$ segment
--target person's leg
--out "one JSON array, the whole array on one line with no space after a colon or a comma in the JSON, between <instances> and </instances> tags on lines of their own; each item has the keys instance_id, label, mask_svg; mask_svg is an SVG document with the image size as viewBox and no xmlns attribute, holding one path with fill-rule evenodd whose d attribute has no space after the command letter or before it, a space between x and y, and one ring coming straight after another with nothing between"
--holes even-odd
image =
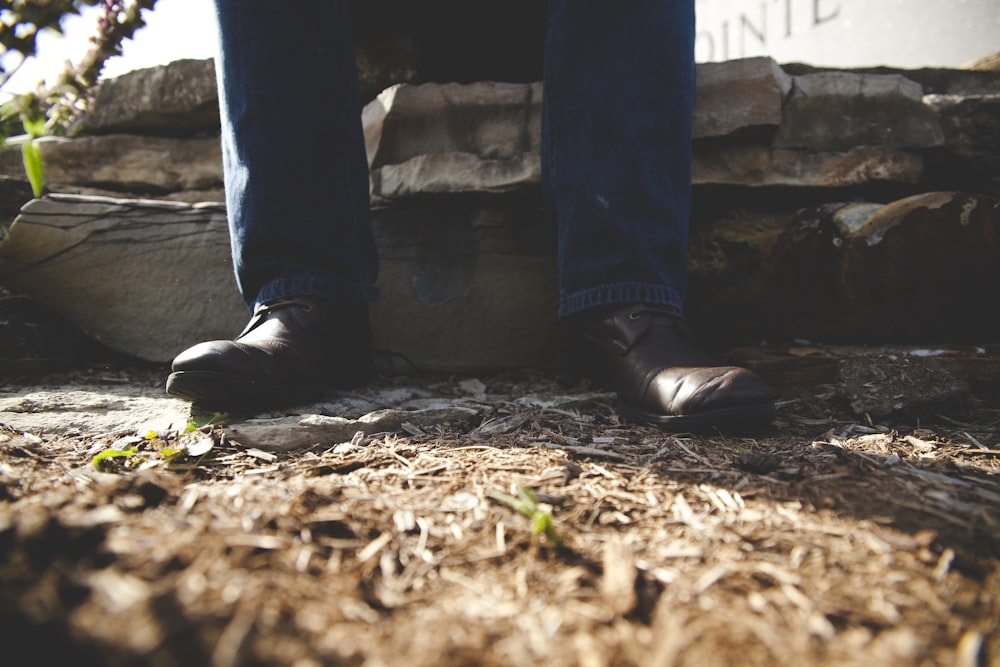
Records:
<instances>
[{"instance_id":1,"label":"person's leg","mask_svg":"<svg viewBox=\"0 0 1000 667\"><path fill-rule=\"evenodd\" d=\"M598 306L634 302L656 303L681 309L685 287L690 194L692 113L694 88L693 38L694 28L693 0L632 0L628 2L552 0L545 56L545 105L542 156L546 196L557 217L559 233L558 263L560 315L565 316Z\"/></svg>"},{"instance_id":2,"label":"person's leg","mask_svg":"<svg viewBox=\"0 0 1000 667\"><path fill-rule=\"evenodd\" d=\"M378 262L370 224L368 171L361 125L355 54L351 40L348 0L290 0L280 5L262 0L216 0L219 46L216 65L219 87L222 150L232 253L239 290L255 317L236 341L214 341L195 346L176 357L167 391L188 399L225 403L293 401L327 385L356 383L370 373L371 355L367 303L374 296Z\"/></svg>"},{"instance_id":3,"label":"person's leg","mask_svg":"<svg viewBox=\"0 0 1000 667\"><path fill-rule=\"evenodd\" d=\"M377 271L375 247L369 222L369 181L361 122L356 68L347 0L290 0L279 5L261 0L216 0L220 46L217 64L226 195L236 273L241 292L250 307L277 298L307 294L363 302L370 298Z\"/></svg>"},{"instance_id":4,"label":"person's leg","mask_svg":"<svg viewBox=\"0 0 1000 667\"><path fill-rule=\"evenodd\" d=\"M545 194L557 220L559 241L558 262L560 315L566 319L577 364L617 389L621 412L636 419L678 429L731 426L768 421L773 413L768 389L757 377L743 369L725 366L700 351L691 341L681 319L686 283L691 181L692 119L695 73L693 52L694 0L586 0L551 0L546 49L542 157Z\"/></svg>"}]
</instances>

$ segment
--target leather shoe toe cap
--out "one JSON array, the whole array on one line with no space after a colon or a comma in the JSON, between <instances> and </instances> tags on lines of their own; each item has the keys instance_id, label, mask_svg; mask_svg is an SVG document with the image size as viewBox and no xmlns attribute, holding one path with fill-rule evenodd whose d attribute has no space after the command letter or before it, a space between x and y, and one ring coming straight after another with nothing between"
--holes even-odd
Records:
<instances>
[{"instance_id":1,"label":"leather shoe toe cap","mask_svg":"<svg viewBox=\"0 0 1000 667\"><path fill-rule=\"evenodd\" d=\"M173 372L194 371L215 372L242 375L248 375L253 372L247 366L250 360L246 354L241 350L239 345L231 341L218 340L199 343L183 351L173 360L171 368Z\"/></svg>"},{"instance_id":2,"label":"leather shoe toe cap","mask_svg":"<svg viewBox=\"0 0 1000 667\"><path fill-rule=\"evenodd\" d=\"M728 366L721 367L681 368L664 369L653 378L643 396L641 401L647 409L668 414L689 415L769 402L772 395L768 387L758 376L743 368Z\"/></svg>"}]
</instances>

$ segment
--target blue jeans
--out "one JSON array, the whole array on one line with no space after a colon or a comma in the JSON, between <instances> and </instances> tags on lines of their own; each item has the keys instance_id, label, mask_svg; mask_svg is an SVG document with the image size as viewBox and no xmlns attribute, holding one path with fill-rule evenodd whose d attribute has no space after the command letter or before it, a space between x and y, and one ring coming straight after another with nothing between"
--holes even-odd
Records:
<instances>
[{"instance_id":1,"label":"blue jeans","mask_svg":"<svg viewBox=\"0 0 1000 667\"><path fill-rule=\"evenodd\" d=\"M642 302L682 308L686 284L694 78L694 0L551 0L546 38L542 151L543 189L558 226L558 283L560 316L606 305ZM285 0L281 15L295 17L294 23L275 16L274 3L257 0L216 0L220 40L218 64L224 171L233 256L239 287L249 306L285 296L311 295L358 302L376 297L377 257L369 219L368 172L360 120L357 75L346 0Z\"/></svg>"}]
</instances>

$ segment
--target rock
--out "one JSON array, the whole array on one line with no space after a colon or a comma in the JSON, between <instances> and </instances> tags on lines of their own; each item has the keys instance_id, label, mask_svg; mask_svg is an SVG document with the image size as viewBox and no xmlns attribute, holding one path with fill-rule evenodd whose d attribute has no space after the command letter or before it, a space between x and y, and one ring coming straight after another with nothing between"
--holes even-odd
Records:
<instances>
[{"instance_id":1,"label":"rock","mask_svg":"<svg viewBox=\"0 0 1000 667\"><path fill-rule=\"evenodd\" d=\"M967 65L967 69L981 71L1000 71L1000 52L999 52L980 58Z\"/></svg>"},{"instance_id":2,"label":"rock","mask_svg":"<svg viewBox=\"0 0 1000 667\"><path fill-rule=\"evenodd\" d=\"M690 317L722 345L794 338L823 340L995 336L980 297L997 287L996 204L982 193L1000 192L996 116L1000 79L997 72L933 70L825 70L756 59L699 65L693 175L699 202L692 232ZM442 370L541 365L558 358L554 225L542 212L539 169L541 96L534 26L516 68L508 56L516 49L505 34L471 46L468 64L447 48L482 31L454 35L421 5L381 17L376 4L356 3L352 10L365 14L356 43L370 82L399 76L411 83L388 88L363 109L383 298L373 306L372 317L381 368ZM104 195L104 199L52 197L30 205L0 250L0 279L14 290L34 297L116 350L162 362L197 340L230 337L244 325L246 314L232 280L223 207L117 199L123 192L179 202L224 201L218 136L187 135L203 121L186 122L213 94L210 61L107 82L79 137L41 142L51 190ZM13 216L26 194L18 146L0 151L0 172L17 184L6 207ZM454 2L449 10L475 12ZM156 126L177 121L177 131ZM504 83L485 81L494 72Z\"/></svg>"},{"instance_id":3,"label":"rock","mask_svg":"<svg viewBox=\"0 0 1000 667\"><path fill-rule=\"evenodd\" d=\"M202 204L209 203L226 204L225 189L221 187L202 190L190 189L169 193L163 194L157 197L157 200L181 202L191 204Z\"/></svg>"},{"instance_id":4,"label":"rock","mask_svg":"<svg viewBox=\"0 0 1000 667\"><path fill-rule=\"evenodd\" d=\"M399 164L414 157L437 153L465 153L479 156L485 159L506 159L537 151L540 147L542 103L541 83L523 84L488 82L478 82L469 85L447 84L400 85L388 89L366 106L362 114L366 146L370 167L377 168L387 164Z\"/></svg>"},{"instance_id":5,"label":"rock","mask_svg":"<svg viewBox=\"0 0 1000 667\"><path fill-rule=\"evenodd\" d=\"M1000 71L979 71L968 69L940 68L927 68L907 69L895 67L881 66L858 68L836 68L815 66L802 63L784 63L781 68L791 76L820 73L847 73L873 75L898 75L920 84L925 94L972 95L994 94L1000 87Z\"/></svg>"},{"instance_id":6,"label":"rock","mask_svg":"<svg viewBox=\"0 0 1000 667\"><path fill-rule=\"evenodd\" d=\"M83 186L146 194L218 188L222 186L222 160L218 137L186 139L132 135L105 135L101 136L84 136L71 139L48 137L37 141L44 163L48 190L57 192L66 188ZM0 149L0 172L15 175L21 167L20 146L13 144Z\"/></svg>"},{"instance_id":7,"label":"rock","mask_svg":"<svg viewBox=\"0 0 1000 667\"><path fill-rule=\"evenodd\" d=\"M924 102L938 113L945 138L945 146L942 152L945 158L935 162L939 167L935 169L935 175L940 181L950 177L956 181L962 180L969 184L978 182L991 183L1000 193L1000 92L989 95L927 95Z\"/></svg>"},{"instance_id":8,"label":"rock","mask_svg":"<svg viewBox=\"0 0 1000 667\"><path fill-rule=\"evenodd\" d=\"M0 280L13 291L28 295L55 310L108 347L145 360L166 361L197 340L232 337L244 324L248 314L236 290L228 248L229 238L224 209L221 205L193 206L181 203L53 195L26 205L10 230L10 235L0 246Z\"/></svg>"},{"instance_id":9,"label":"rock","mask_svg":"<svg viewBox=\"0 0 1000 667\"><path fill-rule=\"evenodd\" d=\"M844 239L839 278L842 292L838 304L843 321L853 320L856 338L880 338L884 340L980 342L1000 339L1000 323L992 306L983 296L1000 288L1000 199L975 194L952 192L933 192L902 199L879 208L847 234L835 213L834 219Z\"/></svg>"},{"instance_id":10,"label":"rock","mask_svg":"<svg viewBox=\"0 0 1000 667\"><path fill-rule=\"evenodd\" d=\"M494 198L453 203L440 199L373 210L373 221L380 258L379 286L383 296L371 306L376 348L383 354L383 363L392 367L394 359L403 368L450 370L543 365L552 355L550 348L556 327L555 233L552 223L546 220L537 197L512 198L502 202Z\"/></svg>"},{"instance_id":11,"label":"rock","mask_svg":"<svg viewBox=\"0 0 1000 667\"><path fill-rule=\"evenodd\" d=\"M801 72L792 79L769 58L700 64L695 115L695 183L702 184L815 187L842 187L880 181L916 183L930 177L946 188L980 187L990 192L995 186L996 86L987 94L993 72L919 71L920 76L935 93L923 100L920 84L899 73L816 71L786 65L787 70ZM495 192L538 188L542 84L481 82L467 84L447 83L404 84L390 87L364 107L363 115L374 201L377 205L426 193ZM198 192L221 189L221 155L216 137L185 139L117 134L98 137L86 134L67 141L42 142L51 191L106 195L112 191L194 202ZM102 99L111 109L95 105L93 118L141 118L160 113L151 92L169 73L121 78L106 82ZM16 145L0 152L0 173L23 181L23 169ZM114 95L128 95L133 84L141 89L120 109L113 105ZM109 122L99 130L141 126ZM207 79L210 63L201 63L200 76ZM208 81L191 87L207 91Z\"/></svg>"},{"instance_id":12,"label":"rock","mask_svg":"<svg viewBox=\"0 0 1000 667\"><path fill-rule=\"evenodd\" d=\"M467 153L433 153L412 158L400 164L386 165L371 171L371 195L373 204L377 205L420 195L455 193L499 193L537 188L541 181L541 166L538 154L528 153L505 159L486 159Z\"/></svg>"},{"instance_id":13,"label":"rock","mask_svg":"<svg viewBox=\"0 0 1000 667\"><path fill-rule=\"evenodd\" d=\"M400 431L405 426L426 429L446 423L457 423L468 429L480 420L485 407L478 409L466 406L452 405L446 407L417 410L384 409L373 412L356 419L322 415L298 415L265 419L253 419L240 422L225 428L226 438L243 446L253 447L267 451L290 451L318 444L330 445L348 442L359 432L369 435L375 433Z\"/></svg>"},{"instance_id":14,"label":"rock","mask_svg":"<svg viewBox=\"0 0 1000 667\"><path fill-rule=\"evenodd\" d=\"M88 134L128 133L167 136L194 136L205 133L219 134L218 96L213 59L201 60L179 60L165 66L138 70L104 81L97 87L90 109L81 120L79 131Z\"/></svg>"},{"instance_id":15,"label":"rock","mask_svg":"<svg viewBox=\"0 0 1000 667\"><path fill-rule=\"evenodd\" d=\"M372 184L372 196L375 203L425 193L465 192L495 192L537 185L540 181L541 85L485 82L466 85L449 84L401 85L386 90L365 107L362 116Z\"/></svg>"},{"instance_id":16,"label":"rock","mask_svg":"<svg viewBox=\"0 0 1000 667\"><path fill-rule=\"evenodd\" d=\"M957 192L935 192L907 198L886 205L854 202L803 209L793 214L731 211L696 229L691 242L691 275L687 311L692 323L705 340L732 345L736 336L752 341L802 338L831 343L930 342L979 343L1000 339L1000 324L986 295L1000 288L1000 198Z\"/></svg>"},{"instance_id":17,"label":"rock","mask_svg":"<svg viewBox=\"0 0 1000 667\"><path fill-rule=\"evenodd\" d=\"M233 337L248 318L233 278L224 206L54 195L28 204L0 248L0 280L11 289L43 303L110 348L144 359L165 362L196 341ZM556 323L554 236L551 224L545 223L537 197L506 202L501 208L496 200L379 210L373 212L373 225L380 254L382 299L373 304L372 321L381 366L388 368L454 369L537 365L543 357Z\"/></svg>"},{"instance_id":18,"label":"rock","mask_svg":"<svg viewBox=\"0 0 1000 667\"><path fill-rule=\"evenodd\" d=\"M488 84L466 86L429 84L418 86L398 86L384 92L366 107L363 115L371 175L373 199L376 203L397 200L425 193L498 192L537 187L541 179L539 154L541 89L538 84ZM776 149L756 144L714 144L700 146L694 156L694 183L760 186L844 187L874 181L919 182L923 174L922 156L880 146L849 146L840 153ZM706 69L706 95L699 99L707 108L697 112L705 137L781 123L781 101L787 82L768 59L752 59ZM765 80L765 90L747 107L739 106L722 91L738 90L731 82L742 74ZM854 82L875 96L886 86L885 78L869 77ZM901 86L901 77L891 77L893 85ZM915 103L925 112L920 99L918 94ZM724 111L736 107L740 112ZM919 93L918 87L906 90Z\"/></svg>"},{"instance_id":19,"label":"rock","mask_svg":"<svg viewBox=\"0 0 1000 667\"><path fill-rule=\"evenodd\" d=\"M693 324L723 346L763 339L970 341L994 340L1000 333L981 295L1000 288L997 198L948 192L920 195L888 204L854 202L769 213L735 210L698 221L691 239L691 287L687 308ZM145 359L164 362L195 341L233 336L247 319L230 273L228 238L222 206L55 196L29 203L0 248L0 276L9 287L44 303L111 348ZM554 231L535 197L434 201L375 209L373 221L382 267L379 285L385 296L373 305L372 320L382 368L444 370L548 365L558 360Z\"/></svg>"},{"instance_id":20,"label":"rock","mask_svg":"<svg viewBox=\"0 0 1000 667\"><path fill-rule=\"evenodd\" d=\"M829 342L935 341L980 342L1000 338L1000 326L982 296L1000 289L998 199L964 192L926 193L887 204L853 202L769 213L733 210L699 222L691 236L689 318L708 342L726 347L751 341L807 338ZM55 196L29 204L0 249L0 276L10 287L47 305L108 346L140 358L164 362L195 341L233 336L247 317L230 272L228 238L222 207ZM382 267L378 284L384 296L372 306L372 323L381 369L461 370L559 364L554 232L536 197L503 201L489 199L444 203L435 200L374 210L373 221Z\"/></svg>"},{"instance_id":21,"label":"rock","mask_svg":"<svg viewBox=\"0 0 1000 667\"><path fill-rule=\"evenodd\" d=\"M772 144L778 148L796 148L814 151L839 151L861 146L885 146L895 148L924 148L943 145L944 137L935 113L922 102L923 91L920 85L900 75L875 75L834 72L795 76L791 94L785 106L781 125Z\"/></svg>"},{"instance_id":22,"label":"rock","mask_svg":"<svg viewBox=\"0 0 1000 667\"><path fill-rule=\"evenodd\" d=\"M18 431L47 435L69 435L82 432L94 435L141 434L151 430L183 429L190 417L190 404L167 396L159 383L155 386L137 382L129 382L110 386L97 383L80 385L74 384L28 388L0 387L0 421Z\"/></svg>"},{"instance_id":23,"label":"rock","mask_svg":"<svg viewBox=\"0 0 1000 667\"><path fill-rule=\"evenodd\" d=\"M694 112L694 139L727 136L742 130L765 127L776 127L781 124L783 103L792 86L792 80L772 59L760 57L717 63L704 63L697 65L697 81Z\"/></svg>"},{"instance_id":24,"label":"rock","mask_svg":"<svg viewBox=\"0 0 1000 667\"><path fill-rule=\"evenodd\" d=\"M698 185L737 185L753 187L783 186L839 188L881 181L903 183L920 183L924 170L924 160L920 155L879 146L852 148L843 152L815 153L803 150L780 149L758 145L720 145L700 148L693 156L693 184Z\"/></svg>"}]
</instances>

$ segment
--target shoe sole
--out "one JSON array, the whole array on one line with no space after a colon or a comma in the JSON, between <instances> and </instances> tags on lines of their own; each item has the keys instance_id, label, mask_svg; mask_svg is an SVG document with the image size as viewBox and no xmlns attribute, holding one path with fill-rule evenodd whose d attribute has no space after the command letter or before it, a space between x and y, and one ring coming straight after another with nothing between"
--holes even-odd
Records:
<instances>
[{"instance_id":1,"label":"shoe sole","mask_svg":"<svg viewBox=\"0 0 1000 667\"><path fill-rule=\"evenodd\" d=\"M735 435L760 432L770 426L776 415L776 406L772 403L763 403L727 408L688 415L666 415L649 412L618 401L616 406L620 414L633 421L658 426L666 431L700 433L710 432Z\"/></svg>"},{"instance_id":2,"label":"shoe sole","mask_svg":"<svg viewBox=\"0 0 1000 667\"><path fill-rule=\"evenodd\" d=\"M172 396L207 406L251 408L276 407L306 402L322 395L330 387L310 385L285 386L259 383L249 379L208 371L179 371L170 374L166 382L166 392Z\"/></svg>"}]
</instances>

